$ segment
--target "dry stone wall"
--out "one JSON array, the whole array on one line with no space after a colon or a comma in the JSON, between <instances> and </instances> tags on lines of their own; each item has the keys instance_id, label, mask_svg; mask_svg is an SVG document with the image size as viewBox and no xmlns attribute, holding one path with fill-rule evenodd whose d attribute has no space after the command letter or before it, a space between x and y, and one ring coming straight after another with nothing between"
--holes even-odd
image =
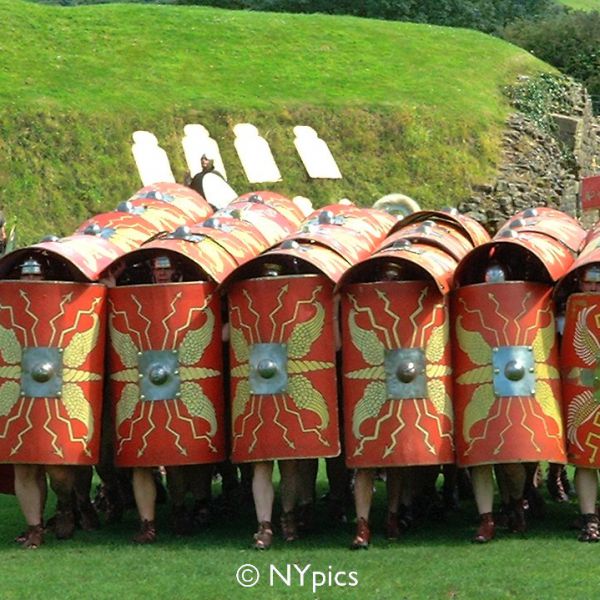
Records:
<instances>
[{"instance_id":1,"label":"dry stone wall","mask_svg":"<svg viewBox=\"0 0 600 600\"><path fill-rule=\"evenodd\" d=\"M474 187L471 196L459 206L459 210L472 216L483 223L492 234L509 216L529 207L542 205L557 208L575 216L579 216L578 192L579 178L598 173L600 158L600 124L593 115L591 99L583 87L574 84L569 93L571 107L568 114L552 114L555 132L545 132L523 113L515 112L508 118L502 142L502 157L495 181ZM594 210L594 214L582 215L583 225L590 225L598 216Z\"/></svg>"}]
</instances>

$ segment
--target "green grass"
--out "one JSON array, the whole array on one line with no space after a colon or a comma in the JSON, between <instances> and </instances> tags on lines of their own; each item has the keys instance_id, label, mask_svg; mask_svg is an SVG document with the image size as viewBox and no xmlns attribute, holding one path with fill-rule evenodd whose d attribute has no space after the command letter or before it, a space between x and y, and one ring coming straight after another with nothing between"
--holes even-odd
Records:
<instances>
[{"instance_id":1,"label":"green grass","mask_svg":"<svg viewBox=\"0 0 600 600\"><path fill-rule=\"evenodd\" d=\"M286 15L194 7L128 4L63 7L27 3L21 0L0 0L0 17L4 33L0 46L0 204L19 224L22 242L31 242L46 233L68 234L89 214L110 208L140 187L129 148L131 131L142 128L154 131L169 154L177 180L183 181L185 168L180 140L184 123L202 121L219 141L233 187L241 193L250 189L233 148L232 125L243 120L255 123L270 143L283 175L282 183L267 186L288 195L307 195L319 206L345 196L365 205L394 190L408 193L428 207L455 204L468 195L470 184L484 181L493 175L502 123L509 109L501 89L519 74L551 69L532 56L502 41L473 31L322 15ZM291 128L298 123L312 125L330 145L345 178L339 182L309 182L295 152Z\"/></svg>"},{"instance_id":2,"label":"green grass","mask_svg":"<svg viewBox=\"0 0 600 600\"><path fill-rule=\"evenodd\" d=\"M600 11L600 0L560 0L560 3L577 10L590 11Z\"/></svg>"},{"instance_id":3,"label":"green grass","mask_svg":"<svg viewBox=\"0 0 600 600\"><path fill-rule=\"evenodd\" d=\"M129 541L136 528L133 510L121 526L112 526L93 533L78 532L73 540L58 542L49 535L47 544L37 551L24 551L11 541L22 525L14 497L0 496L0 555L2 559L2 598L144 598L279 599L285 591L288 598L352 598L469 600L510 598L527 599L596 598L599 570L597 545L577 543L576 532L568 528L576 513L576 504L557 504L546 501L546 519L530 522L530 531L525 536L511 535L500 529L497 540L485 546L473 545L469 540L475 529L475 508L471 502L465 503L460 512L450 514L445 523L431 520L412 529L398 542L387 542L383 536L385 485L378 481L373 519L376 529L372 545L368 551L352 552L347 549L353 533L353 525L334 528L327 521L324 508L318 518L320 531L287 546L278 538L270 552L258 553L250 548L255 519L251 506L242 506L233 518L218 520L203 533L186 539L176 539L168 532L168 514L163 506L159 517L160 539L154 547L136 547ZM313 594L310 588L299 586L297 579L290 589L278 581L272 589L268 584L268 573L271 563L282 572L288 563L324 572L355 571L359 582L357 587L325 589ZM239 566L249 563L257 565L264 578L254 589L242 589L234 580ZM320 481L320 491L324 490L325 481Z\"/></svg>"}]
</instances>

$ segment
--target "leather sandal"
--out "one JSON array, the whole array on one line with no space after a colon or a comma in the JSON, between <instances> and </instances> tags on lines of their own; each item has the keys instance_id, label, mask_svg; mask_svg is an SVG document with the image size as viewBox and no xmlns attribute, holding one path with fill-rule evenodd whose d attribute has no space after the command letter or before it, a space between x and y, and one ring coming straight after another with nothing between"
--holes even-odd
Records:
<instances>
[{"instance_id":1,"label":"leather sandal","mask_svg":"<svg viewBox=\"0 0 600 600\"><path fill-rule=\"evenodd\" d=\"M288 512L284 512L281 516L281 528L283 537L286 542L290 542L294 541L298 539L298 534L294 512L290 511Z\"/></svg>"},{"instance_id":2,"label":"leather sandal","mask_svg":"<svg viewBox=\"0 0 600 600\"><path fill-rule=\"evenodd\" d=\"M258 550L267 550L271 547L273 535L273 531L271 522L267 521L260 521L258 528L257 533L254 534L254 548Z\"/></svg>"},{"instance_id":3,"label":"leather sandal","mask_svg":"<svg viewBox=\"0 0 600 600\"><path fill-rule=\"evenodd\" d=\"M370 530L369 525L366 519L361 517L357 519L357 523L356 534L352 542L351 547L352 550L364 549L368 549L370 541L371 534Z\"/></svg>"},{"instance_id":4,"label":"leather sandal","mask_svg":"<svg viewBox=\"0 0 600 600\"><path fill-rule=\"evenodd\" d=\"M495 526L492 513L490 512L488 513L484 513L480 515L480 524L478 529L475 535L472 540L475 543L486 543L492 540L495 536Z\"/></svg>"},{"instance_id":5,"label":"leather sandal","mask_svg":"<svg viewBox=\"0 0 600 600\"><path fill-rule=\"evenodd\" d=\"M133 541L138 544L151 544L155 542L157 536L155 524L155 520L143 520L141 523L140 531L133 537Z\"/></svg>"},{"instance_id":6,"label":"leather sandal","mask_svg":"<svg viewBox=\"0 0 600 600\"><path fill-rule=\"evenodd\" d=\"M37 525L29 526L27 530L24 534L24 539L22 543L22 547L29 549L37 549L43 543L44 539L44 528L42 524Z\"/></svg>"},{"instance_id":7,"label":"leather sandal","mask_svg":"<svg viewBox=\"0 0 600 600\"><path fill-rule=\"evenodd\" d=\"M582 515L583 525L580 533L577 539L582 542L587 542L594 543L600 541L600 520L597 514L591 513Z\"/></svg>"}]
</instances>

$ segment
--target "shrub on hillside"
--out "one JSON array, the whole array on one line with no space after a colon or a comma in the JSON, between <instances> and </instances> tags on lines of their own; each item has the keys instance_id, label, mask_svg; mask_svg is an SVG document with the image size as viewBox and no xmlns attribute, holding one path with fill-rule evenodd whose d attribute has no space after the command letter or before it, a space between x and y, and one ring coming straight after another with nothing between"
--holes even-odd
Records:
<instances>
[{"instance_id":1,"label":"shrub on hillside","mask_svg":"<svg viewBox=\"0 0 600 600\"><path fill-rule=\"evenodd\" d=\"M561 7L553 0L366 0L359 2L352 0L174 0L178 4L189 4L206 5L227 8L277 12L342 14L379 19L420 22L433 24L477 29L488 32L496 32L515 19L530 18L538 18L562 11Z\"/></svg>"},{"instance_id":2,"label":"shrub on hillside","mask_svg":"<svg viewBox=\"0 0 600 600\"><path fill-rule=\"evenodd\" d=\"M555 66L562 72L576 79L585 85L593 100L596 114L600 112L600 13L575 11L532 23L524 21L518 21L508 26L503 33L505 39L528 50L537 57Z\"/></svg>"}]
</instances>

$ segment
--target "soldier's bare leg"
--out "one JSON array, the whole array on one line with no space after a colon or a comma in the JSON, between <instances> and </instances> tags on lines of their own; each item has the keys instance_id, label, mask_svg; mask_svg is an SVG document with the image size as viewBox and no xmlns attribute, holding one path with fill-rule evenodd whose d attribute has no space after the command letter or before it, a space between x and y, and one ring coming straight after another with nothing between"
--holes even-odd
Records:
<instances>
[{"instance_id":1,"label":"soldier's bare leg","mask_svg":"<svg viewBox=\"0 0 600 600\"><path fill-rule=\"evenodd\" d=\"M156 485L152 468L140 467L133 468L133 490L137 508L141 522L141 528L139 533L133 538L135 542L145 544L154 542L156 537L155 518L156 492Z\"/></svg>"},{"instance_id":2,"label":"soldier's bare leg","mask_svg":"<svg viewBox=\"0 0 600 600\"><path fill-rule=\"evenodd\" d=\"M56 465L46 465L46 471L50 480L50 486L55 493L57 498L57 507L54 526L55 534L58 539L68 539L72 537L75 529L74 494L76 468L72 466Z\"/></svg>"},{"instance_id":3,"label":"soldier's bare leg","mask_svg":"<svg viewBox=\"0 0 600 600\"><path fill-rule=\"evenodd\" d=\"M25 548L38 548L43 542L43 513L47 492L47 487L44 467L40 465L19 464L14 466L15 482L14 480L15 493L28 527L25 533L17 538Z\"/></svg>"},{"instance_id":4,"label":"soldier's bare leg","mask_svg":"<svg viewBox=\"0 0 600 600\"><path fill-rule=\"evenodd\" d=\"M581 531L578 537L579 541L586 542L596 542L600 541L600 521L596 512L598 477L598 470L578 467L575 476L575 487L577 494L583 522Z\"/></svg>"},{"instance_id":5,"label":"soldier's bare leg","mask_svg":"<svg viewBox=\"0 0 600 600\"><path fill-rule=\"evenodd\" d=\"M272 481L273 465L273 461L253 463L253 468L252 489L257 519L259 525L257 533L254 536L255 541L254 548L261 550L267 549L271 546L273 533L271 521L272 519L272 510L274 499L274 490Z\"/></svg>"},{"instance_id":6,"label":"soldier's bare leg","mask_svg":"<svg viewBox=\"0 0 600 600\"><path fill-rule=\"evenodd\" d=\"M40 482L41 477L45 481L44 467L40 465L22 464L14 464L15 483L15 493L27 525L36 525L41 524L44 507L46 492L42 493Z\"/></svg>"},{"instance_id":7,"label":"soldier's bare leg","mask_svg":"<svg viewBox=\"0 0 600 600\"><path fill-rule=\"evenodd\" d=\"M578 498L579 507L582 514L590 514L596 512L596 506L598 491L598 471L593 469L577 467L575 477L575 486Z\"/></svg>"},{"instance_id":8,"label":"soldier's bare leg","mask_svg":"<svg viewBox=\"0 0 600 600\"><path fill-rule=\"evenodd\" d=\"M356 517L357 517L357 528L355 537L351 545L352 549L368 548L370 540L369 518L373 492L373 484L375 476L375 469L357 469L355 476L354 489Z\"/></svg>"},{"instance_id":9,"label":"soldier's bare leg","mask_svg":"<svg viewBox=\"0 0 600 600\"><path fill-rule=\"evenodd\" d=\"M296 540L298 536L294 512L297 496L299 473L298 472L298 461L294 460L279 460L278 465L280 473L280 491L282 507L281 523L282 533L285 541L290 542Z\"/></svg>"},{"instance_id":10,"label":"soldier's bare leg","mask_svg":"<svg viewBox=\"0 0 600 600\"><path fill-rule=\"evenodd\" d=\"M495 536L495 529L492 511L494 494L493 470L491 465L479 465L471 468L471 477L474 495L480 518L480 525L473 539L474 542L483 543L490 541Z\"/></svg>"}]
</instances>

